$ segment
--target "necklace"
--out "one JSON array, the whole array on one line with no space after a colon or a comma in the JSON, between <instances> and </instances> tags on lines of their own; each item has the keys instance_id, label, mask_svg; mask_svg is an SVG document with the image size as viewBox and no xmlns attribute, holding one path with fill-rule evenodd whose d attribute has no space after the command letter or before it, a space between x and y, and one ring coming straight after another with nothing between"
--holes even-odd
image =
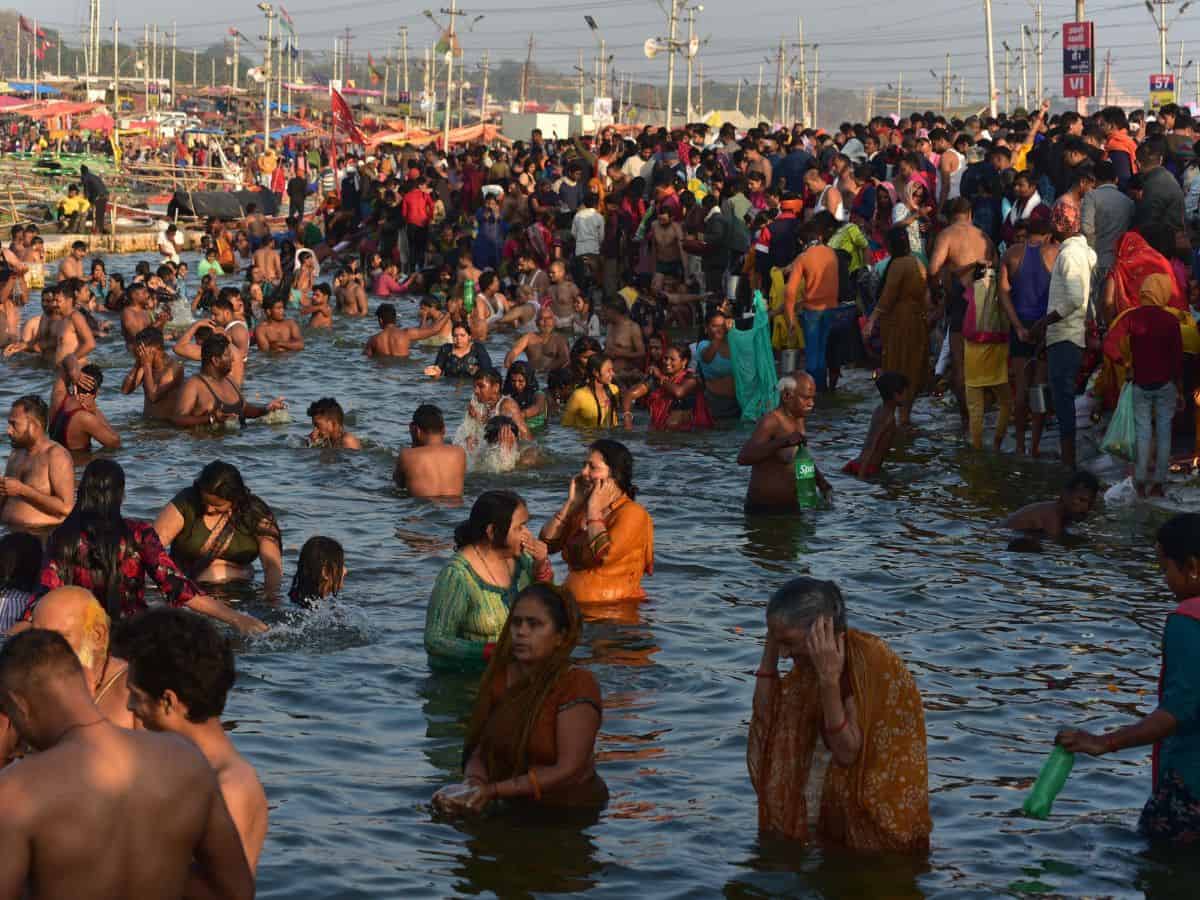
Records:
<instances>
[{"instance_id":1,"label":"necklace","mask_svg":"<svg viewBox=\"0 0 1200 900\"><path fill-rule=\"evenodd\" d=\"M83 723L77 723L68 727L62 731L52 743L52 746L59 743L70 733L75 730L91 727L106 721L105 717L102 716L94 721Z\"/></svg>"},{"instance_id":2,"label":"necklace","mask_svg":"<svg viewBox=\"0 0 1200 900\"><path fill-rule=\"evenodd\" d=\"M502 581L495 578L494 573L483 554L476 546L475 549L477 557L484 568L487 579L494 585L498 587L505 587Z\"/></svg>"}]
</instances>

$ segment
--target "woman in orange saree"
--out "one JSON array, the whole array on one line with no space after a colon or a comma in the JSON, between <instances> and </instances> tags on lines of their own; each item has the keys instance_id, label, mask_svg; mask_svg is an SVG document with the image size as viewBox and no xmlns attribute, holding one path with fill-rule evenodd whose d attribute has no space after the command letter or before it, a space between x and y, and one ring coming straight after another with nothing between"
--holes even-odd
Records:
<instances>
[{"instance_id":1,"label":"woman in orange saree","mask_svg":"<svg viewBox=\"0 0 1200 900\"><path fill-rule=\"evenodd\" d=\"M922 703L916 683L901 659L878 637L846 628L844 600L835 583L799 577L785 584L770 600L767 611L768 635L756 681L747 757L750 777L759 799L759 828L807 843L823 842L858 851L925 852L932 826L929 810L925 727ZM791 671L782 677L777 667L781 654L794 660Z\"/></svg>"}]
</instances>

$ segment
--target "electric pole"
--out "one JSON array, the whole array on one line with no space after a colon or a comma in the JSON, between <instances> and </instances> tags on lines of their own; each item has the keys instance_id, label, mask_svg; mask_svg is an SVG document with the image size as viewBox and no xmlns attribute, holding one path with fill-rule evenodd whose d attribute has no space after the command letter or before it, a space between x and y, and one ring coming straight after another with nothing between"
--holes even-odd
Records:
<instances>
[{"instance_id":1,"label":"electric pole","mask_svg":"<svg viewBox=\"0 0 1200 900\"><path fill-rule=\"evenodd\" d=\"M783 114L784 73L785 59L784 40L780 40L777 55L777 62L776 85L775 100L773 110L773 118L775 122L781 122Z\"/></svg>"},{"instance_id":2,"label":"electric pole","mask_svg":"<svg viewBox=\"0 0 1200 900\"><path fill-rule=\"evenodd\" d=\"M802 19L798 19L798 43L799 65L799 85L801 105L800 112L801 122L805 125L809 125L809 105L807 73Z\"/></svg>"},{"instance_id":3,"label":"electric pole","mask_svg":"<svg viewBox=\"0 0 1200 900\"><path fill-rule=\"evenodd\" d=\"M485 50L483 54L482 65L482 86L480 104L480 121L481 125L486 121L487 98L489 75L489 51Z\"/></svg>"},{"instance_id":4,"label":"electric pole","mask_svg":"<svg viewBox=\"0 0 1200 900\"><path fill-rule=\"evenodd\" d=\"M449 152L449 136L451 120L453 62L455 53L456 39L456 17L466 14L457 10L456 0L451 0L451 5L449 9L442 8L441 13L449 15L446 81L446 103L443 133L443 150L448 156Z\"/></svg>"},{"instance_id":5,"label":"electric pole","mask_svg":"<svg viewBox=\"0 0 1200 900\"><path fill-rule=\"evenodd\" d=\"M693 120L693 79L694 61L692 53L692 44L695 34L694 30L696 7L689 7L687 11L688 15L688 42L686 50L687 58L687 83L685 107L685 123Z\"/></svg>"},{"instance_id":6,"label":"electric pole","mask_svg":"<svg viewBox=\"0 0 1200 900\"><path fill-rule=\"evenodd\" d=\"M264 54L264 70L263 74L264 98L263 114L264 152L270 147L270 136L271 80L272 50L274 43L274 37L273 24L276 14L272 6L264 2L259 2L258 7L265 15L267 22L266 44Z\"/></svg>"},{"instance_id":7,"label":"electric pole","mask_svg":"<svg viewBox=\"0 0 1200 900\"><path fill-rule=\"evenodd\" d=\"M763 66L760 62L759 66L755 105L755 122L760 121L761 107L761 99L763 79Z\"/></svg>"},{"instance_id":8,"label":"electric pole","mask_svg":"<svg viewBox=\"0 0 1200 900\"><path fill-rule=\"evenodd\" d=\"M235 90L239 87L240 41L240 32L235 31L233 38L233 59L232 82L231 87Z\"/></svg>"},{"instance_id":9,"label":"electric pole","mask_svg":"<svg viewBox=\"0 0 1200 900\"><path fill-rule=\"evenodd\" d=\"M521 103L520 112L525 113L529 81L530 70L532 63L532 56L534 45L534 35L530 33L528 44L527 56L522 70L520 99Z\"/></svg>"},{"instance_id":10,"label":"electric pole","mask_svg":"<svg viewBox=\"0 0 1200 900\"><path fill-rule=\"evenodd\" d=\"M677 48L676 42L679 7L679 0L670 0L668 48L668 75L665 125L669 133L671 128L675 71L675 59Z\"/></svg>"},{"instance_id":11,"label":"electric pole","mask_svg":"<svg viewBox=\"0 0 1200 900\"><path fill-rule=\"evenodd\" d=\"M176 22L172 21L171 67L171 78L170 85L172 104L176 103L176 64L177 42L177 27Z\"/></svg>"},{"instance_id":12,"label":"electric pole","mask_svg":"<svg viewBox=\"0 0 1200 900\"><path fill-rule=\"evenodd\" d=\"M994 42L992 22L992 9L991 0L984 0L987 58L988 94L988 103L990 115L994 118L997 114L997 100L994 58Z\"/></svg>"},{"instance_id":13,"label":"electric pole","mask_svg":"<svg viewBox=\"0 0 1200 900\"><path fill-rule=\"evenodd\" d=\"M814 44L813 83L811 109L813 118L812 127L817 127L819 99L819 44Z\"/></svg>"}]
</instances>

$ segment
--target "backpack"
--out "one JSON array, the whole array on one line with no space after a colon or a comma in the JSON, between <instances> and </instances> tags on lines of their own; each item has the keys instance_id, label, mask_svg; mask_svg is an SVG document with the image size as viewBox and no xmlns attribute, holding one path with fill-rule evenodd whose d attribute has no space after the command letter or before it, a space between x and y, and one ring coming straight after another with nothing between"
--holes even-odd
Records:
<instances>
[{"instance_id":1,"label":"backpack","mask_svg":"<svg viewBox=\"0 0 1200 900\"><path fill-rule=\"evenodd\" d=\"M967 306L963 327L963 339L973 343L1006 343L1009 339L1009 322L1000 301L996 271L990 267L977 265L973 282L965 290Z\"/></svg>"}]
</instances>

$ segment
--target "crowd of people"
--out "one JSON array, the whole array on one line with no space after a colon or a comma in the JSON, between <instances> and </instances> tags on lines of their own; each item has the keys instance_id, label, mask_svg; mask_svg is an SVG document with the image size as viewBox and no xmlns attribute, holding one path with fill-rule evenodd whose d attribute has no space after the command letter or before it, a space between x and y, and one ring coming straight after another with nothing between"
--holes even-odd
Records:
<instances>
[{"instance_id":1,"label":"crowd of people","mask_svg":"<svg viewBox=\"0 0 1200 900\"><path fill-rule=\"evenodd\" d=\"M1191 245L1200 228L1200 144L1188 110L1170 106L1146 122L1112 107L1090 117L1035 113L951 121L929 112L824 130L688 126L549 142L536 130L529 140L451 151L400 149L330 159L328 148L290 140L262 152L288 171L309 173L284 222L250 208L242 221L206 223L194 286L172 230L127 281L77 243L49 279L36 228L15 226L3 254L0 330L5 356L37 355L54 369L47 396L21 396L9 412L10 455L0 489L1 624L14 635L0 652L0 691L9 723L5 752L40 751L0 776L32 851L21 877L71 879L73 863L48 850L66 823L33 787L43 768L93 791L97 770L77 761L105 755L164 771L154 794L139 793L139 822L177 821L178 854L158 856L125 880L200 878L236 897L250 884L267 825L262 786L219 727L233 672L229 645L202 615L251 634L268 626L222 601L213 586L260 578L269 597L283 588L282 535L269 501L252 493L234 464L215 460L165 502L153 523L123 517L122 438L101 412L105 373L88 359L99 342L123 342L130 361L119 390L143 393L145 418L217 433L286 414L286 401L248 402L247 362L254 354L284 367L343 318L376 317L362 355L375 362L428 351L427 399L410 414L411 447L398 449L392 480L413 498L467 497L472 474L539 466L541 437L552 427L582 430L581 465L559 509L537 528L522 497L508 489L481 492L454 536L455 552L432 585L423 640L432 669L483 673L464 751L463 782L439 790L433 805L454 816L504 803L599 807L608 795L594 751L605 704L595 677L571 661L589 611L642 599L654 566L654 503L640 504L633 455L619 437L637 428L688 433L748 425L735 460L750 470L744 503L747 516L796 515L827 504L834 485L817 461L806 423L853 366L871 372L880 400L846 476L876 479L928 410L935 419L951 403L968 446L983 450L988 400L997 407L990 449L1045 458L1050 433L1069 478L1061 498L1016 511L1006 525L1037 545L1090 513L1101 486L1080 464L1076 420L1092 424L1130 382L1138 432L1133 478L1139 495L1164 494L1177 430L1193 450L1199 340L1191 305L1196 286ZM802 577L779 587L766 606L766 641L755 677L747 761L764 831L861 850L923 851L931 839L924 716L916 681L882 639L851 628L836 584ZM1187 842L1200 824L1200 767L1196 763L1192 596L1200 570L1200 516L1177 516L1156 535L1170 590L1182 601L1167 623L1160 708L1141 723L1101 736L1065 729L1058 740L1069 749L1098 754L1154 742L1160 762L1142 828L1154 836ZM342 589L347 561L337 540L317 535L304 544L288 595L299 606L319 605ZM309 446L360 450L337 397L312 398ZM99 832L132 783L109 779L88 812ZM127 728L182 733L199 751L164 761L171 745ZM450 410L446 381L471 385L466 409ZM95 441L106 450L76 477L77 455ZM147 575L166 603L147 609ZM21 315L34 293L42 314Z\"/></svg>"}]
</instances>

